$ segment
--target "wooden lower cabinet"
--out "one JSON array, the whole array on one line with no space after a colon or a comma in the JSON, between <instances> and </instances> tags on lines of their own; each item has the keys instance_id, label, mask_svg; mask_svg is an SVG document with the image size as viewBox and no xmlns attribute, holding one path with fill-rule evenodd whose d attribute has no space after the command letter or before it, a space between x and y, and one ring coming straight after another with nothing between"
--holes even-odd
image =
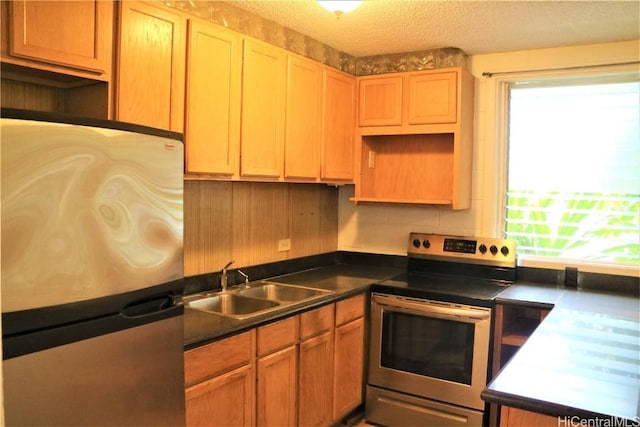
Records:
<instances>
[{"instance_id":1,"label":"wooden lower cabinet","mask_svg":"<svg viewBox=\"0 0 640 427\"><path fill-rule=\"evenodd\" d=\"M363 390L363 365L362 361L364 357L364 319L360 318L335 329L334 370L334 392L333 417L335 422L345 416L362 402Z\"/></svg>"},{"instance_id":2,"label":"wooden lower cabinet","mask_svg":"<svg viewBox=\"0 0 640 427\"><path fill-rule=\"evenodd\" d=\"M328 332L324 334L305 341L300 344L299 356L300 360L299 382L300 386L299 395L299 426L326 426L331 424L332 416L332 388L333 384L332 365L333 354L332 333Z\"/></svg>"},{"instance_id":3,"label":"wooden lower cabinet","mask_svg":"<svg viewBox=\"0 0 640 427\"><path fill-rule=\"evenodd\" d=\"M247 365L186 389L186 423L190 426L249 426L255 424L255 407L254 370L252 365Z\"/></svg>"},{"instance_id":4,"label":"wooden lower cabinet","mask_svg":"<svg viewBox=\"0 0 640 427\"><path fill-rule=\"evenodd\" d=\"M558 417L554 417L538 413L533 412L511 407L503 406L501 412L501 416L500 427L556 427L559 425L559 421Z\"/></svg>"},{"instance_id":5,"label":"wooden lower cabinet","mask_svg":"<svg viewBox=\"0 0 640 427\"><path fill-rule=\"evenodd\" d=\"M362 403L364 373L365 294L347 299L277 321L225 339L190 350L185 353L186 409L186 426L333 426Z\"/></svg>"},{"instance_id":6,"label":"wooden lower cabinet","mask_svg":"<svg viewBox=\"0 0 640 427\"><path fill-rule=\"evenodd\" d=\"M295 345L259 359L257 363L257 426L292 426L296 424L297 365L297 355Z\"/></svg>"},{"instance_id":7,"label":"wooden lower cabinet","mask_svg":"<svg viewBox=\"0 0 640 427\"><path fill-rule=\"evenodd\" d=\"M209 344L185 352L185 374L186 422L188 426L244 426L255 425L255 340L255 329Z\"/></svg>"},{"instance_id":8,"label":"wooden lower cabinet","mask_svg":"<svg viewBox=\"0 0 640 427\"><path fill-rule=\"evenodd\" d=\"M364 346L365 324L364 318L365 308L365 295L363 294L336 303L336 309L334 339L334 348L333 419L334 423L347 415L361 403L363 399L364 365Z\"/></svg>"},{"instance_id":9,"label":"wooden lower cabinet","mask_svg":"<svg viewBox=\"0 0 640 427\"><path fill-rule=\"evenodd\" d=\"M257 410L257 426L293 426L296 422L297 368L297 349L299 317L297 315L257 328Z\"/></svg>"},{"instance_id":10,"label":"wooden lower cabinet","mask_svg":"<svg viewBox=\"0 0 640 427\"><path fill-rule=\"evenodd\" d=\"M326 426L332 423L333 367L333 355L334 304L301 314L301 341L299 347L299 360L298 425L303 426Z\"/></svg>"}]
</instances>

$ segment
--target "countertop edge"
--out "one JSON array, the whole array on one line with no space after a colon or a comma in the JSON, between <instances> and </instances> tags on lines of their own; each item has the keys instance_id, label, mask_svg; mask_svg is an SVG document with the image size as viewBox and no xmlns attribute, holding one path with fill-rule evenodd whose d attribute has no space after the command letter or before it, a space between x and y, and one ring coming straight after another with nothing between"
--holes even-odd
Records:
<instances>
[{"instance_id":1,"label":"countertop edge","mask_svg":"<svg viewBox=\"0 0 640 427\"><path fill-rule=\"evenodd\" d=\"M568 418L577 417L581 419L609 419L613 418L633 422L637 422L637 420L630 419L613 416L609 414L602 414L559 404L553 402L545 401L497 391L485 388L481 393L481 398L486 402L520 409L558 418L559 419L567 417Z\"/></svg>"}]
</instances>

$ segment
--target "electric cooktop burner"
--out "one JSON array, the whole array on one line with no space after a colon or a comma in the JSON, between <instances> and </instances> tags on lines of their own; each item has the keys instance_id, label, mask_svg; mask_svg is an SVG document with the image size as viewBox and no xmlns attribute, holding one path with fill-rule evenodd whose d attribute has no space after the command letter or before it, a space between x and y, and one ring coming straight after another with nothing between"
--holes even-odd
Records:
<instances>
[{"instance_id":1,"label":"electric cooktop burner","mask_svg":"<svg viewBox=\"0 0 640 427\"><path fill-rule=\"evenodd\" d=\"M407 272L373 285L371 291L418 298L472 305L489 306L496 297L515 281L516 264L515 249L515 242L501 239L459 237L417 233L411 233L409 239Z\"/></svg>"}]
</instances>

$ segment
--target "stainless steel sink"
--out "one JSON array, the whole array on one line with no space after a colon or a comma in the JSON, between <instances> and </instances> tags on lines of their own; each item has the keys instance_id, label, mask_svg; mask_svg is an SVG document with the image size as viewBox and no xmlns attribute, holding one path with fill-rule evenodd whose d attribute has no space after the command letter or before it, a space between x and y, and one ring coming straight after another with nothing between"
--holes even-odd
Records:
<instances>
[{"instance_id":1,"label":"stainless steel sink","mask_svg":"<svg viewBox=\"0 0 640 427\"><path fill-rule=\"evenodd\" d=\"M192 309L230 317L241 320L260 315L288 306L301 305L306 302L334 293L335 291L294 285L288 285L270 282L262 282L253 286L225 291L215 294L201 295L192 295L183 299L186 306Z\"/></svg>"},{"instance_id":2,"label":"stainless steel sink","mask_svg":"<svg viewBox=\"0 0 640 427\"><path fill-rule=\"evenodd\" d=\"M225 293L188 302L187 305L192 308L216 313L241 319L260 314L264 312L280 305L277 301L253 298L232 293Z\"/></svg>"},{"instance_id":3,"label":"stainless steel sink","mask_svg":"<svg viewBox=\"0 0 640 427\"><path fill-rule=\"evenodd\" d=\"M240 290L237 292L241 295L282 302L295 302L310 299L331 293L331 291L313 288L285 285L265 282L258 286Z\"/></svg>"}]
</instances>

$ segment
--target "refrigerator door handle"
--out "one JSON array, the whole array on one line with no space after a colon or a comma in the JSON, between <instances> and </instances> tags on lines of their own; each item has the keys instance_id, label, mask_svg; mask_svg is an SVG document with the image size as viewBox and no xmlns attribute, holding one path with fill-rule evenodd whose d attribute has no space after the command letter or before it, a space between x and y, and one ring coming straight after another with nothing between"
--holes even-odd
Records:
<instances>
[{"instance_id":1,"label":"refrigerator door handle","mask_svg":"<svg viewBox=\"0 0 640 427\"><path fill-rule=\"evenodd\" d=\"M163 296L130 303L123 308L120 313L124 318L137 318L150 315L157 314L174 309L177 306L174 304L174 300L171 295L165 295Z\"/></svg>"}]
</instances>

